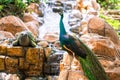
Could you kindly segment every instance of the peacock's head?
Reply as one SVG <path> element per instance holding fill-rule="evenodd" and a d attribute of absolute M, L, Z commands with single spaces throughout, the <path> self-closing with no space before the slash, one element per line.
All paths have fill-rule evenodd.
<path fill-rule="evenodd" d="M 59 14 L 63 19 L 63 12 L 59 12 Z"/>

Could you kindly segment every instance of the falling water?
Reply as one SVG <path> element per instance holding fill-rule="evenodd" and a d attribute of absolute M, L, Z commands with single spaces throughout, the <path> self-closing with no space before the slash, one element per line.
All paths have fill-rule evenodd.
<path fill-rule="evenodd" d="M 57 13 L 52 12 L 52 9 L 47 7 L 45 8 L 44 19 L 44 23 L 39 29 L 39 38 L 43 38 L 43 37 L 47 32 L 50 33 L 48 32 L 52 33 L 50 32 L 54 33 L 55 32 L 56 34 L 56 31 L 59 35 L 59 25 L 60 15 Z M 69 32 L 68 18 L 69 13 L 64 13 L 64 17 L 63 21 L 67 32 L 68 30 Z"/>

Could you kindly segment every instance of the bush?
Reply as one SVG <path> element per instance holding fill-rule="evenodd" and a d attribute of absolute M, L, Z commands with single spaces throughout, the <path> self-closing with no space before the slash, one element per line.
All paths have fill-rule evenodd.
<path fill-rule="evenodd" d="M 28 5 L 29 4 L 33 2 L 37 3 L 40 1 L 38 0 L 0 0 L 0 18 L 6 16 L 10 15 L 14 15 L 20 17 L 22 17 L 24 12 L 25 12 L 26 8 Z"/>

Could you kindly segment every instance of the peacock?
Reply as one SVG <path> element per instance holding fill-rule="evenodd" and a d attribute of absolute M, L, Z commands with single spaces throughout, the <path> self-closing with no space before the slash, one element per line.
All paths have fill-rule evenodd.
<path fill-rule="evenodd" d="M 74 54 L 76 56 L 80 63 L 84 72 L 85 76 L 90 80 L 109 80 L 103 68 L 97 58 L 89 48 L 76 36 L 71 35 L 66 32 L 63 21 L 63 17 L 64 17 L 63 13 L 59 13 L 60 15 L 60 20 L 59 24 L 60 30 L 59 38 L 61 47 L 69 53 L 73 55 Z"/>

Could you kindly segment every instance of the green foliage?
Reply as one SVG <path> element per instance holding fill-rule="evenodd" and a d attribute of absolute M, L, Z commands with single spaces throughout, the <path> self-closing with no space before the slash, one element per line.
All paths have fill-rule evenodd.
<path fill-rule="evenodd" d="M 106 9 L 109 9 L 107 8 L 112 9 L 120 9 L 119 4 L 120 4 L 120 0 L 98 0 L 98 2 L 101 6 L 102 7 Z"/>
<path fill-rule="evenodd" d="M 107 21 L 109 25 L 110 24 L 115 30 L 118 30 L 120 26 L 120 24 L 119 20 L 115 20 L 109 17 L 102 14 L 100 14 L 100 17 L 104 19 L 105 19 L 106 23 Z"/>
<path fill-rule="evenodd" d="M 41 1 L 39 0 L 27 0 L 27 3 L 30 4 L 31 2 L 34 3 L 39 3 Z"/>
<path fill-rule="evenodd" d="M 23 13 L 25 12 L 26 8 L 28 5 L 29 4 L 33 2 L 38 3 L 39 3 L 39 0 L 0 0 L 0 18 L 6 16 L 10 15 L 14 15 L 17 16 L 22 17 Z"/>

